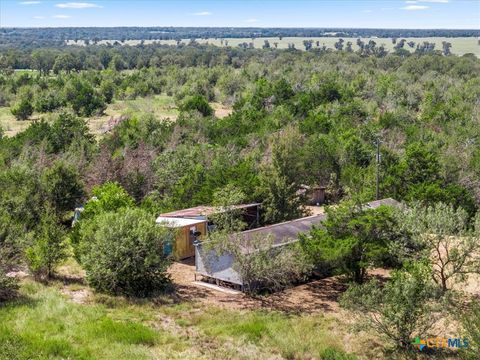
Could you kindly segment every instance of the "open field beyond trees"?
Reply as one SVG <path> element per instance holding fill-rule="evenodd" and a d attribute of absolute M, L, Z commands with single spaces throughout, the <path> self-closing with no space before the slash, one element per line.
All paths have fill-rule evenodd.
<path fill-rule="evenodd" d="M 277 43 L 278 49 L 287 49 L 289 44 L 294 44 L 296 49 L 305 50 L 303 40 L 313 40 L 315 49 L 317 40 L 320 46 L 325 46 L 329 49 L 335 49 L 335 43 L 340 39 L 335 37 L 282 37 L 281 39 L 277 37 L 258 37 L 253 38 L 222 38 L 194 39 L 198 44 L 209 44 L 222 47 L 227 46 L 236 47 L 240 44 L 249 43 L 253 43 L 255 48 L 262 48 L 267 40 L 273 49 Z M 475 37 L 416 37 L 408 38 L 400 38 L 405 39 L 407 43 L 412 41 L 416 44 L 421 44 L 425 42 L 435 43 L 435 49 L 442 50 L 442 42 L 446 41 L 452 44 L 451 52 L 456 55 L 463 55 L 470 52 L 480 58 L 480 47 L 479 40 Z M 126 40 L 122 42 L 119 40 L 99 40 L 97 44 L 102 45 L 113 44 L 116 42 L 126 45 L 134 46 L 141 44 L 152 44 L 177 45 L 177 40 Z M 368 43 L 369 39 L 375 41 L 379 46 L 383 44 L 388 51 L 394 51 L 395 44 L 392 43 L 392 38 L 384 38 L 340 37 L 346 42 L 352 42 L 352 47 L 354 51 L 360 49 L 356 43 L 359 38 L 363 41 Z M 75 45 L 84 46 L 85 42 L 82 40 L 69 40 L 65 43 L 69 45 Z M 190 43 L 191 39 L 183 39 L 179 42 L 186 45 Z M 411 51 L 416 50 L 405 44 L 405 49 Z"/>

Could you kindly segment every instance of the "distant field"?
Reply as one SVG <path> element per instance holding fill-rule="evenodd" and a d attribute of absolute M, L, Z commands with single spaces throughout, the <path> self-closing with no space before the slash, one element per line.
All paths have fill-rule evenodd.
<path fill-rule="evenodd" d="M 426 37 L 424 38 L 404 38 L 408 41 L 413 41 L 417 44 L 426 41 L 436 43 L 436 49 L 442 49 L 442 41 L 449 41 L 452 45 L 451 52 L 457 55 L 462 55 L 466 53 L 472 53 L 480 58 L 480 46 L 476 37 L 460 37 L 456 38 L 434 37 Z M 285 37 L 280 40 L 276 37 L 265 38 L 257 38 L 253 41 L 255 48 L 261 48 L 264 44 L 265 39 L 269 41 L 271 46 L 274 47 L 274 43 L 277 43 L 278 48 L 282 49 L 287 48 L 289 43 L 293 43 L 297 49 L 304 50 L 303 40 L 310 39 L 314 41 L 314 48 L 316 41 L 320 41 L 320 46 L 324 45 L 331 49 L 335 48 L 333 44 L 339 40 L 335 37 L 314 37 L 310 38 L 294 37 Z M 218 46 L 224 46 L 228 41 L 228 46 L 236 47 L 238 44 L 246 42 L 248 43 L 252 42 L 252 38 L 225 38 L 222 45 L 222 39 L 218 38 L 212 39 L 196 39 L 197 42 L 203 44 L 210 44 Z M 372 38 L 379 45 L 384 45 L 389 51 L 393 50 L 393 46 L 391 38 Z M 144 44 L 158 43 L 168 45 L 176 45 L 176 40 L 144 40 Z M 348 38 L 344 37 L 345 43 L 350 40 L 353 44 L 353 50 L 359 49 L 356 44 L 357 38 Z M 136 45 L 140 44 L 141 40 L 128 40 L 123 43 L 129 45 Z M 76 43 L 73 39 L 66 43 L 72 45 L 85 45 L 82 40 Z M 109 43 L 113 44 L 116 40 L 101 40 L 98 44 L 105 44 Z M 185 44 L 190 43 L 190 39 L 185 39 L 181 42 Z M 368 42 L 371 38 L 362 38 L 362 40 Z M 413 50 L 407 44 L 404 49 Z"/>
<path fill-rule="evenodd" d="M 132 100 L 118 100 L 108 106 L 105 111 L 104 115 L 91 117 L 87 119 L 88 125 L 92 133 L 99 135 L 102 131 L 102 127 L 113 117 L 117 117 L 123 115 L 153 114 L 158 119 L 168 119 L 174 122 L 178 115 L 178 111 L 175 105 L 173 97 L 165 95 L 158 95 L 151 97 L 139 98 Z M 44 114 L 34 113 L 30 120 L 23 121 L 19 121 L 12 115 L 9 107 L 0 107 L 0 126 L 3 130 L 6 136 L 13 136 L 17 133 L 26 129 L 32 121 L 43 117 L 47 119 L 51 117 L 51 114 Z M 230 114 L 232 110 L 218 103 L 211 103 L 217 117 L 221 118 Z"/>

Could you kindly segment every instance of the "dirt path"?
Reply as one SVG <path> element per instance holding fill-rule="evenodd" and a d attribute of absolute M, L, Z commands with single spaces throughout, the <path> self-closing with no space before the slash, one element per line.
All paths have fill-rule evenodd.
<path fill-rule="evenodd" d="M 346 282 L 342 279 L 338 277 L 332 277 L 313 281 L 306 284 L 299 285 L 267 296 L 259 296 L 254 298 L 241 294 L 229 294 L 202 286 L 194 283 L 194 265 L 193 258 L 182 262 L 176 262 L 170 267 L 169 272 L 173 281 L 176 285 L 178 294 L 180 298 L 187 301 L 200 302 L 232 309 L 267 309 L 280 311 L 290 313 L 295 313 L 338 312 L 339 308 L 338 301 L 340 296 L 345 290 L 347 286 Z M 378 270 L 373 274 L 382 277 L 387 276 L 387 272 Z"/>

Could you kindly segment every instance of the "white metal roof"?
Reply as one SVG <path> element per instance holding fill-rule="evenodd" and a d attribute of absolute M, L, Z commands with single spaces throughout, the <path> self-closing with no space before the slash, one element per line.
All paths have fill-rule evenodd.
<path fill-rule="evenodd" d="M 156 223 L 171 228 L 178 228 L 187 226 L 191 226 L 207 222 L 204 220 L 192 219 L 184 218 L 180 218 L 166 217 L 160 216 L 156 219 Z"/>

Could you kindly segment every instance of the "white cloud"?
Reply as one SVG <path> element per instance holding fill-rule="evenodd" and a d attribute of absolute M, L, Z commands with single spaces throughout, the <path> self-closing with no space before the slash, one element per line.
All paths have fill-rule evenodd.
<path fill-rule="evenodd" d="M 212 13 L 208 11 L 204 11 L 200 12 L 194 13 L 191 15 L 198 16 L 208 16 L 212 15 Z"/>
<path fill-rule="evenodd" d="M 255 18 L 249 18 L 251 19 L 246 19 L 245 22 L 248 23 L 254 23 L 259 22 L 259 20 Z"/>
<path fill-rule="evenodd" d="M 76 9 L 95 8 L 102 8 L 102 6 L 93 3 L 77 2 L 70 2 L 68 3 L 60 3 L 55 5 L 56 7 L 61 8 Z"/>
<path fill-rule="evenodd" d="M 38 1 L 24 1 L 19 3 L 22 5 L 32 5 L 39 4 L 42 2 Z"/>
<path fill-rule="evenodd" d="M 418 1 L 405 1 L 406 4 L 414 4 L 418 3 Z"/>
<path fill-rule="evenodd" d="M 412 11 L 420 10 L 424 10 L 429 8 L 428 6 L 422 5 L 410 5 L 403 7 L 400 9 Z"/>
<path fill-rule="evenodd" d="M 34 19 L 45 19 L 45 16 L 33 16 Z"/>
<path fill-rule="evenodd" d="M 58 15 L 54 15 L 51 17 L 58 19 L 64 19 L 71 18 L 71 16 L 69 15 L 60 14 Z"/>
<path fill-rule="evenodd" d="M 362 13 L 371 13 L 374 11 L 372 10 L 362 10 Z"/>

